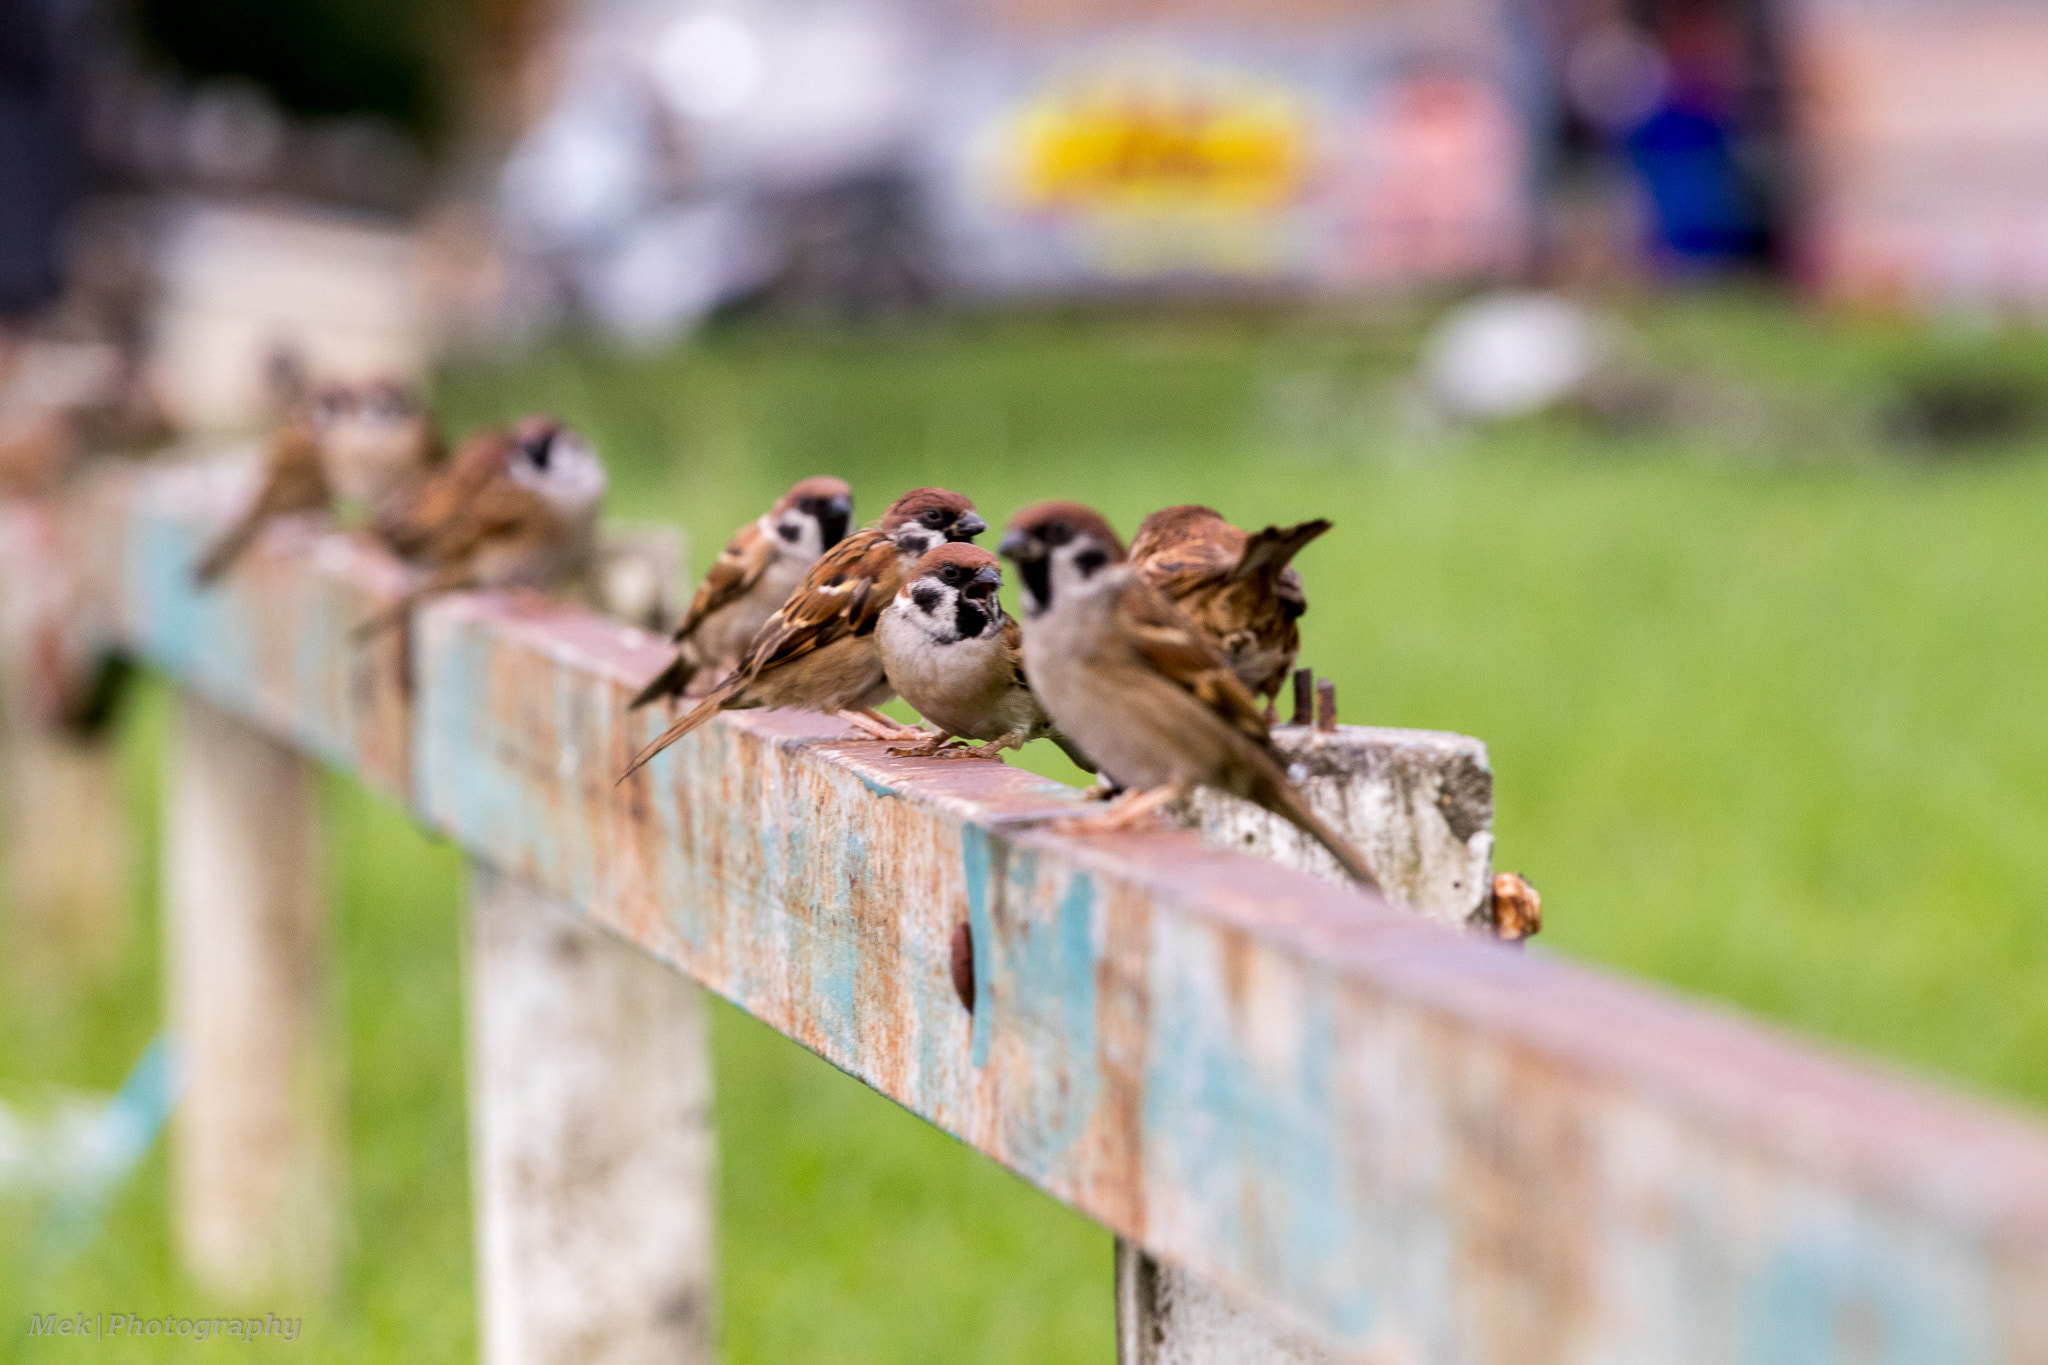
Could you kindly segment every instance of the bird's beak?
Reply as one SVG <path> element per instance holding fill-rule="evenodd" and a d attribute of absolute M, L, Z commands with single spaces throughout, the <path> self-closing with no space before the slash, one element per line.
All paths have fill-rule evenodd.
<path fill-rule="evenodd" d="M 1042 557 L 1042 550 L 1030 534 L 1020 529 L 1010 529 L 999 544 L 999 554 L 1019 563 Z"/>
<path fill-rule="evenodd" d="M 994 596 L 1000 589 L 1002 578 L 1001 571 L 992 565 L 978 571 L 963 590 L 963 595 L 972 600 L 985 600 Z"/>
<path fill-rule="evenodd" d="M 982 517 L 970 510 L 962 513 L 955 521 L 951 538 L 955 540 L 971 540 L 987 530 L 987 524 Z"/>

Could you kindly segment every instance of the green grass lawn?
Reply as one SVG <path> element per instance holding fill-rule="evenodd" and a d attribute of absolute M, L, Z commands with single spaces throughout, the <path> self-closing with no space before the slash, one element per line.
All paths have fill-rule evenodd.
<path fill-rule="evenodd" d="M 1943 336 L 1808 318 L 1766 301 L 1726 296 L 1668 303 L 1635 319 L 1630 349 L 1679 384 L 1738 397 L 1741 416 L 1616 431 L 1566 416 L 1460 435 L 1416 424 L 1396 383 L 1415 353 L 1412 317 L 959 320 L 856 335 L 731 326 L 688 347 L 633 357 L 579 344 L 449 370 L 442 396 L 458 427 L 550 407 L 587 428 L 614 466 L 616 511 L 683 522 L 698 565 L 795 477 L 832 471 L 852 480 L 868 516 L 911 483 L 940 482 L 970 493 L 994 525 L 1024 501 L 1063 495 L 1099 504 L 1126 532 L 1155 505 L 1208 500 L 1245 524 L 1327 514 L 1338 528 L 1301 557 L 1311 596 L 1304 660 L 1338 681 L 1345 720 L 1461 730 L 1489 741 L 1498 783 L 1499 865 L 1525 871 L 1546 896 L 1545 950 L 1639 974 L 2039 1111 L 2048 1101 L 2048 673 L 2048 559 L 2037 524 L 2048 501 L 2048 440 L 1945 453 L 1884 448 L 1875 436 L 1888 396 L 1917 375 L 1997 373 L 2048 392 L 2048 348 L 2024 338 Z M 1064 1361 L 1112 1359 L 1107 1239 L 1084 1222 L 728 1008 L 716 1027 L 723 1148 L 721 1333 L 729 1362 Z M 339 782 L 330 793 L 339 912 L 337 1017 L 348 1042 L 353 1248 L 339 1302 L 316 1309 L 291 1359 L 459 1359 L 473 1354 L 456 951 L 456 858 Z M 12 956 L 0 994 L 0 1097 L 52 1083 L 111 1089 L 155 1027 L 155 957 L 147 928 L 118 963 L 84 978 L 31 971 Z M 29 1310 L 201 1311 L 169 1264 L 161 1151 L 123 1191 L 98 1239 L 65 1260 L 38 1246 L 33 1208 L 0 1203 L 0 1361 L 27 1347 L 15 1327 Z M 161 695 L 145 693 L 125 729 L 138 806 L 147 810 Z"/>

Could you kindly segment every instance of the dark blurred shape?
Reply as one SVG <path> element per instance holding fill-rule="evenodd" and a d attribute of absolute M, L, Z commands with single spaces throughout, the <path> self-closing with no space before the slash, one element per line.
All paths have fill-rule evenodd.
<path fill-rule="evenodd" d="M 1554 243 L 1556 273 L 1568 280 L 1606 275 L 1605 284 L 1618 282 L 1630 272 L 1599 254 L 1626 252 L 1648 265 L 1685 275 L 1779 261 L 1784 203 L 1784 84 L 1773 22 L 1782 16 L 1759 0 L 1636 0 L 1612 4 L 1533 0 L 1539 26 L 1547 30 L 1558 117 L 1548 192 L 1560 235 L 1589 240 Z"/>
<path fill-rule="evenodd" d="M 198 81 L 238 79 L 262 87 L 283 110 L 305 117 L 380 115 L 426 141 L 443 132 L 449 111 L 435 53 L 436 26 L 445 28 L 459 17 L 457 0 L 132 0 L 135 28 L 150 51 Z"/>
<path fill-rule="evenodd" d="M 934 247 L 919 211 L 916 187 L 902 174 L 879 172 L 832 182 L 791 193 L 772 206 L 772 218 L 781 225 L 784 267 L 766 286 L 761 302 L 799 314 L 862 322 L 900 315 L 932 302 L 938 288 L 932 263 Z"/>
<path fill-rule="evenodd" d="M 2048 426 L 2048 403 L 2039 386 L 2017 375 L 1975 366 L 1953 365 L 1931 369 L 1905 378 L 1884 413 L 1885 434 L 1899 443 L 1936 451 L 2011 444 Z"/>
<path fill-rule="evenodd" d="M 0 0 L 0 323 L 17 319 L 52 302 L 61 291 L 60 238 L 64 217 L 80 187 L 79 163 L 52 8 L 30 0 Z"/>

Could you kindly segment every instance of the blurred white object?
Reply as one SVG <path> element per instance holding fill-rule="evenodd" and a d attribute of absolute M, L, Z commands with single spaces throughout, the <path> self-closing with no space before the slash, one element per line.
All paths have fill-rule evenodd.
<path fill-rule="evenodd" d="M 418 374 L 426 362 L 427 340 L 420 302 L 415 238 L 411 233 L 317 212 L 197 205 L 183 210 L 171 225 L 159 267 L 163 296 L 151 349 L 153 376 L 174 419 L 183 429 L 214 433 L 248 430 L 266 417 L 265 369 L 280 349 L 294 353 L 316 379 L 353 380 Z"/>
<path fill-rule="evenodd" d="M 652 55 L 653 75 L 663 96 L 681 113 L 696 118 L 715 121 L 740 113 L 759 92 L 763 70 L 762 44 L 753 30 L 729 15 L 703 9 L 679 19 L 664 32 Z"/>
<path fill-rule="evenodd" d="M 1421 378 L 1434 402 L 1453 416 L 1477 420 L 1509 418 L 1533 414 L 1570 395 L 1590 377 L 1597 358 L 1599 326 L 1584 308 L 1562 297 L 1548 293 L 1504 292 L 1486 295 L 1451 309 L 1433 329 L 1422 351 Z"/>
<path fill-rule="evenodd" d="M 585 300 L 597 317 L 625 340 L 647 345 L 693 328 L 720 302 L 743 293 L 757 284 L 769 268 L 750 214 L 734 202 L 715 202 L 669 208 L 633 221 L 610 248 L 587 256 L 582 272 Z"/>
<path fill-rule="evenodd" d="M 689 330 L 720 302 L 752 292 L 786 268 L 792 241 L 803 234 L 790 209 L 809 196 L 899 169 L 914 134 L 918 52 L 908 21 L 888 0 L 577 0 L 564 9 L 551 105 L 515 147 L 501 178 L 498 214 L 507 255 L 502 297 L 541 300 L 539 311 L 578 310 L 629 341 L 649 343 Z"/>

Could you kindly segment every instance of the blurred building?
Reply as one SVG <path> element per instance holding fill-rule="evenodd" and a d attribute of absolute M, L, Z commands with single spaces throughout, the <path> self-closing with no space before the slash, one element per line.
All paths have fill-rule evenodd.
<path fill-rule="evenodd" d="M 1795 127 L 1800 164 L 1798 267 L 1801 278 L 1830 298 L 1923 310 L 1960 308 L 2048 315 L 2048 6 L 2027 0 L 1791 0 L 1784 17 L 1798 92 Z"/>
<path fill-rule="evenodd" d="M 1509 13 L 1490 0 L 1078 2 L 1051 0 L 580 0 L 538 57 L 553 93 L 508 162 L 502 205 L 507 238 L 554 301 L 588 309 L 626 331 L 658 333 L 737 296 L 763 292 L 801 306 L 870 312 L 933 296 L 1042 296 L 1104 291 L 1348 289 L 1494 277 L 1520 270 L 1528 257 L 1530 157 Z"/>

